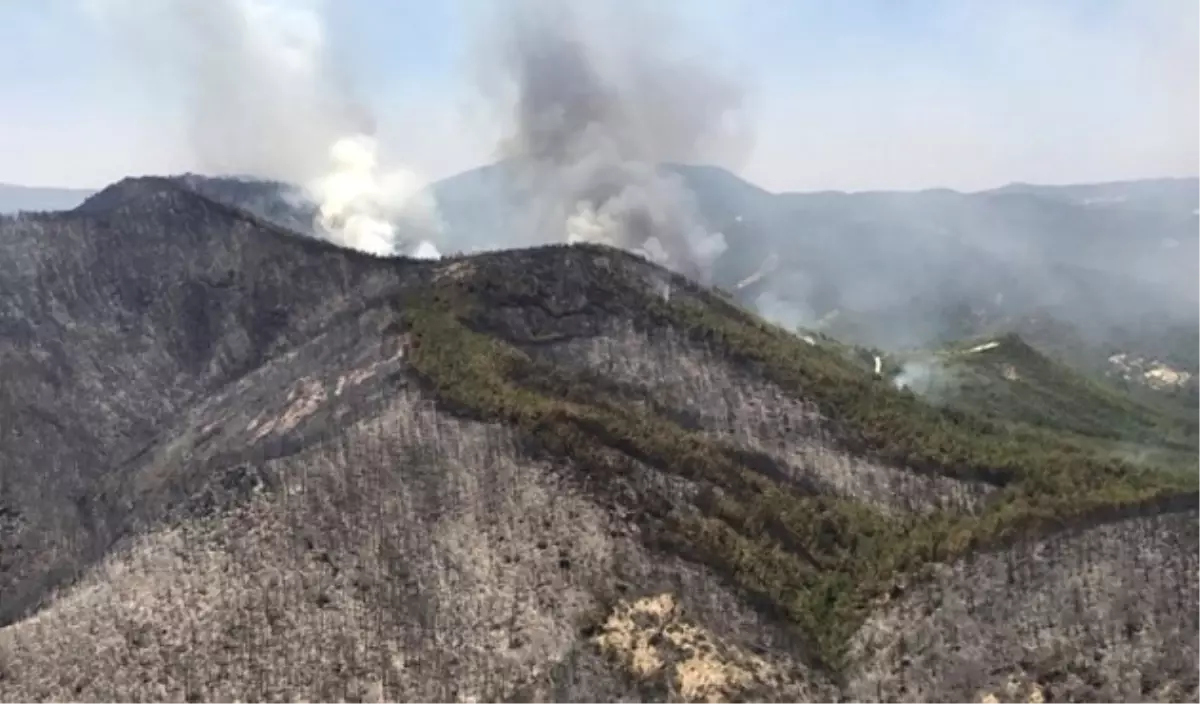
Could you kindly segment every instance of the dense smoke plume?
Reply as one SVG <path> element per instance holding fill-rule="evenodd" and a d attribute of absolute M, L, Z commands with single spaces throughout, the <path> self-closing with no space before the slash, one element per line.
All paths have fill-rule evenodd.
<path fill-rule="evenodd" d="M 332 170 L 308 182 L 308 191 L 320 209 L 316 221 L 324 231 L 335 234 L 337 241 L 357 249 L 383 255 L 397 251 L 397 222 L 403 222 L 410 234 L 416 232 L 432 235 L 427 226 L 434 224 L 432 206 L 423 181 L 407 170 L 380 171 L 377 161 L 375 140 L 365 134 L 339 138 L 330 148 Z M 420 240 L 408 255 L 435 259 L 439 254 L 435 246 L 426 240 Z M 417 219 L 422 215 L 428 216 L 422 222 Z"/>
<path fill-rule="evenodd" d="M 713 264 L 728 246 L 722 233 L 708 229 L 699 217 L 694 197 L 681 180 L 660 170 L 660 163 L 703 161 L 716 150 L 745 144 L 745 131 L 736 123 L 743 95 L 736 84 L 673 48 L 667 20 L 631 3 L 586 5 L 547 0 L 498 3 L 487 34 L 477 45 L 488 72 L 483 75 L 484 96 L 508 129 L 497 154 L 505 168 L 507 196 L 519 207 L 513 227 L 528 242 L 600 242 L 629 249 L 702 281 L 709 281 Z"/>
<path fill-rule="evenodd" d="M 112 32 L 112 38 L 132 52 L 131 60 L 152 79 L 162 80 L 157 90 L 170 94 L 182 89 L 190 144 L 199 167 L 209 173 L 244 175 L 295 184 L 320 208 L 314 231 L 346 246 L 378 254 L 406 253 L 416 247 L 429 254 L 432 246 L 417 240 L 437 234 L 437 216 L 419 176 L 404 168 L 383 168 L 378 164 L 373 121 L 365 105 L 358 101 L 330 58 L 319 2 L 312 0 L 90 0 L 88 7 Z"/>
<path fill-rule="evenodd" d="M 506 170 L 498 189 L 516 213 L 506 230 L 487 222 L 472 238 L 471 249 L 553 242 L 601 242 L 631 250 L 704 282 L 710 282 L 714 263 L 728 247 L 723 234 L 704 225 L 692 193 L 677 176 L 662 171 L 662 163 L 731 162 L 748 151 L 748 132 L 740 121 L 743 94 L 737 82 L 721 75 L 675 41 L 679 36 L 659 7 L 617 2 L 586 5 L 548 0 L 521 0 L 489 4 L 472 49 L 489 72 L 479 77 L 489 121 L 505 134 L 494 154 Z M 320 209 L 313 229 L 346 246 L 380 254 L 401 253 L 429 256 L 462 243 L 446 242 L 431 191 L 416 173 L 379 164 L 373 119 L 331 59 L 319 1 L 310 0 L 165 0 L 147 4 L 130 0 L 91 0 L 91 5 L 143 67 L 164 71 L 165 87 L 183 88 L 190 142 L 202 171 L 238 174 L 296 184 Z"/>

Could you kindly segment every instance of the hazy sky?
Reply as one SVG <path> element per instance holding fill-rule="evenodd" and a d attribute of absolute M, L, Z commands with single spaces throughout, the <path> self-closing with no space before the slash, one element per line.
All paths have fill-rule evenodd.
<path fill-rule="evenodd" d="M 755 140 L 746 154 L 727 154 L 724 165 L 771 190 L 985 188 L 1013 181 L 1056 183 L 1195 174 L 1200 170 L 1200 12 L 1197 0 L 678 0 L 675 4 L 689 48 L 705 60 L 739 76 L 748 92 L 746 114 Z M 98 0 L 0 0 L 0 86 L 0 182 L 65 186 L 98 186 L 128 174 L 177 172 L 196 167 L 183 132 L 180 102 L 130 67 L 130 57 L 87 9 Z M 495 131 L 474 108 L 478 85 L 471 77 L 469 46 L 484 0 L 333 0 L 324 4 L 326 41 L 357 95 L 374 113 L 383 153 L 434 179 L 487 162 L 495 152 Z"/>

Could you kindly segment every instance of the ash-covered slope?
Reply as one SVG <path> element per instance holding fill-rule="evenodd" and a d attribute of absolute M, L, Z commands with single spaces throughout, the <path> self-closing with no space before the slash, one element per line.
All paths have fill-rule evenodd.
<path fill-rule="evenodd" d="M 396 278 L 403 262 L 383 270 L 368 259 L 275 230 L 242 213 L 204 199 L 159 179 L 128 180 L 96 195 L 82 211 L 0 220 L 0 359 L 5 382 L 0 389 L 1 440 L 5 462 L 0 477 L 0 527 L 0 620 L 9 621 L 36 599 L 41 580 L 57 581 L 62 573 L 39 551 L 49 526 L 86 525 L 96 493 L 91 482 L 134 458 L 156 440 L 172 418 L 199 398 L 251 370 L 364 301 Z"/>
<path fill-rule="evenodd" d="M 1195 698 L 1197 499 L 1193 485 L 1045 442 L 1014 446 L 980 420 L 933 410 L 831 353 L 766 325 L 724 299 L 623 252 L 598 247 L 550 247 L 428 262 L 377 259 L 296 237 L 167 181 L 145 180 L 112 195 L 113 208 L 0 221 L 1 330 L 0 597 L 0 699 L 656 699 L 1007 698 L 1039 689 L 1064 698 Z"/>
<path fill-rule="evenodd" d="M 319 237 L 313 225 L 319 209 L 299 187 L 277 181 L 231 176 L 207 176 L 191 173 L 159 178 L 129 177 L 111 187 L 90 195 L 77 206 L 77 212 L 102 212 L 113 209 L 120 201 L 135 198 L 145 189 L 158 189 L 164 180 L 216 202 L 251 214 L 269 223 L 296 233 Z"/>

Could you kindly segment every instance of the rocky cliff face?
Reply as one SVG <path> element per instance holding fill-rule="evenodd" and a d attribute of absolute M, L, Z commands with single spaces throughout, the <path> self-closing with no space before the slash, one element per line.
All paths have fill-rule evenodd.
<path fill-rule="evenodd" d="M 712 294 L 623 253 L 597 248 L 548 248 L 434 262 L 374 259 L 282 233 L 254 218 L 163 182 L 149 181 L 110 197 L 111 209 L 1 221 L 0 394 L 0 700 L 277 700 L 766 700 L 1024 698 L 1194 699 L 1197 613 L 1195 493 L 1167 479 L 1070 455 L 1006 463 L 993 446 L 965 438 L 972 421 L 932 415 L 828 355 L 764 325 Z M 918 422 L 952 447 L 890 443 Z"/>

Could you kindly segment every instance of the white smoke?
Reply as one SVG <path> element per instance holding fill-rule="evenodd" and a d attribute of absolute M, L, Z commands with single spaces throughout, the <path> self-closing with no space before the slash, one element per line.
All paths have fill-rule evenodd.
<path fill-rule="evenodd" d="M 932 360 L 909 360 L 902 365 L 900 373 L 893 379 L 893 383 L 897 389 L 908 389 L 919 394 L 925 394 L 931 392 L 942 374 L 940 366 Z"/>
<path fill-rule="evenodd" d="M 819 320 L 806 304 L 782 298 L 771 290 L 767 290 L 756 297 L 754 304 L 758 314 L 767 320 L 783 328 L 792 332 L 802 329 L 812 329 L 818 327 Z"/>
<path fill-rule="evenodd" d="M 307 189 L 319 207 L 318 224 L 335 241 L 352 248 L 380 255 L 394 254 L 398 247 L 396 222 L 403 218 L 416 227 L 415 217 L 423 217 L 425 226 L 435 223 L 433 202 L 425 189 L 426 183 L 408 170 L 380 171 L 377 161 L 375 140 L 365 135 L 355 135 L 337 140 L 330 148 L 331 170 L 307 184 Z M 435 258 L 439 255 L 430 243 L 423 241 L 416 246 L 424 258 Z"/>
<path fill-rule="evenodd" d="M 422 240 L 417 245 L 410 255 L 411 256 L 418 259 L 437 259 L 441 257 L 441 253 L 433 243 L 427 240 Z"/>
<path fill-rule="evenodd" d="M 364 105 L 355 100 L 330 57 L 320 0 L 84 0 L 85 9 L 109 30 L 111 38 L 131 54 L 132 61 L 155 83 L 156 94 L 181 98 L 186 109 L 188 136 L 198 167 L 206 173 L 247 175 L 301 186 L 319 209 L 314 231 L 341 245 L 381 255 L 403 253 L 420 246 L 418 240 L 435 235 L 439 223 L 432 200 L 417 200 L 426 182 L 406 167 L 379 165 L 372 118 Z M 407 225 L 399 234 L 397 223 Z"/>
<path fill-rule="evenodd" d="M 740 290 L 753 284 L 757 283 L 774 272 L 778 268 L 779 258 L 777 254 L 773 252 L 768 256 L 754 273 L 746 277 L 734 286 L 734 290 Z M 741 222 L 741 215 L 735 220 Z"/>

